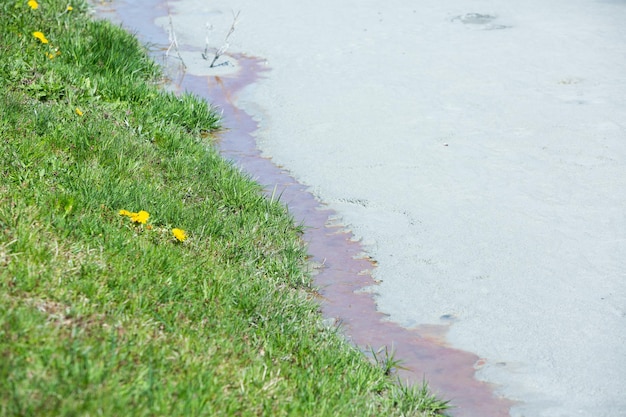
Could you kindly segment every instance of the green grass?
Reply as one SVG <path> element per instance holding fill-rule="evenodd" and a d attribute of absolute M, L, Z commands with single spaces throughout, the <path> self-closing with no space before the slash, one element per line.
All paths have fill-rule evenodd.
<path fill-rule="evenodd" d="M 300 238 L 301 232 L 283 206 L 262 196 L 260 186 L 221 158 L 210 145 L 211 132 L 219 127 L 216 115 L 206 103 L 191 96 L 178 96 L 159 90 L 160 72 L 134 37 L 106 22 L 90 20 L 85 3 L 63 0 L 42 1 L 35 11 L 22 0 L 0 3 L 0 263 L 0 415 L 7 416 L 138 416 L 257 415 L 366 416 L 437 415 L 447 404 L 431 396 L 426 387 L 401 386 L 388 374 L 393 358 L 374 364 L 344 340 L 335 328 L 323 326 L 307 266 L 307 251 Z M 121 209 L 151 213 L 145 225 L 118 214 Z M 172 228 L 183 228 L 189 237 L 181 243 L 172 236 Z M 49 42 L 45 45 L 31 34 L 40 30 Z"/>

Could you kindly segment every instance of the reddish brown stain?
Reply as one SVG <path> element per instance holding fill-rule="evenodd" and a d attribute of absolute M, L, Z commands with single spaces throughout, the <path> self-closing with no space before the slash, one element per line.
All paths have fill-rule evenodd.
<path fill-rule="evenodd" d="M 395 348 L 396 356 L 407 369 L 398 371 L 401 378 L 419 384 L 425 379 L 433 391 L 451 402 L 454 408 L 448 414 L 458 417 L 507 417 L 514 402 L 494 395 L 493 386 L 475 379 L 475 369 L 485 364 L 485 360 L 473 354 L 446 346 L 445 337 L 448 327 L 443 325 L 426 325 L 408 329 L 386 320 L 384 315 L 378 312 L 372 294 L 360 292 L 363 288 L 376 285 L 369 272 L 376 264 L 362 257 L 363 248 L 339 227 L 329 225 L 331 217 L 337 214 L 316 200 L 310 192 L 286 172 L 261 155 L 253 136 L 258 126 L 250 115 L 236 107 L 237 95 L 244 87 L 252 85 L 269 70 L 260 59 L 235 54 L 230 56 L 241 66 L 238 71 L 230 75 L 200 77 L 187 74 L 181 78 L 177 88 L 193 92 L 223 110 L 223 123 L 227 128 L 219 134 L 217 145 L 221 153 L 241 167 L 266 188 L 270 196 L 275 190 L 297 221 L 305 225 L 305 239 L 314 263 L 323 265 L 315 277 L 322 299 L 321 306 L 324 316 L 337 319 L 349 340 L 365 350 L 370 346 L 376 350 L 383 346 Z M 122 20 L 132 23 L 132 29 L 141 28 L 141 33 L 151 41 L 167 43 L 167 35 L 153 24 L 155 18 L 168 13 L 167 2 L 156 6 L 147 0 L 139 0 L 131 2 L 118 2 L 115 11 Z"/>

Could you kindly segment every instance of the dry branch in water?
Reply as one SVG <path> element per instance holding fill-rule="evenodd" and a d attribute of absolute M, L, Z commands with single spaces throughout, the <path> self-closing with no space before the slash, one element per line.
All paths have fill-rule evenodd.
<path fill-rule="evenodd" d="M 188 69 L 187 68 L 184 62 L 180 53 L 176 36 L 174 29 L 172 18 L 170 14 L 168 14 L 169 19 L 168 36 L 170 44 L 165 53 L 165 57 L 169 57 L 169 53 L 172 48 L 176 51 L 177 55 L 181 62 L 184 70 Z"/>
<path fill-rule="evenodd" d="M 234 31 L 238 22 L 240 11 L 236 12 L 238 13 L 233 13 L 233 21 L 229 30 L 224 39 L 224 41 L 221 47 L 217 49 L 209 67 L 212 68 L 214 67 L 216 62 L 219 58 L 219 57 L 225 53 L 229 46 L 228 40 Z M 209 45 L 209 34 L 213 27 L 207 23 L 207 35 L 205 41 L 205 50 L 202 56 L 205 60 L 209 59 L 208 49 Z"/>

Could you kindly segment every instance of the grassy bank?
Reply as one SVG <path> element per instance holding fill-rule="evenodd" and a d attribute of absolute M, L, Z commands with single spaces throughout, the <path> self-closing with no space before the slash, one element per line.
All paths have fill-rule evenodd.
<path fill-rule="evenodd" d="M 434 415 L 445 407 L 422 387 L 410 388 L 397 385 L 383 367 L 373 365 L 357 350 L 344 342 L 334 329 L 322 325 L 306 265 L 306 250 L 291 217 L 279 203 L 262 198 L 259 186 L 219 157 L 210 145 L 211 133 L 218 128 L 218 120 L 207 104 L 190 96 L 177 97 L 158 88 L 159 70 L 132 36 L 108 23 L 92 21 L 83 2 L 21 0 L 0 2 L 0 297 L 0 415 L 132 415 L 136 416 L 177 415 L 347 415 Z"/>

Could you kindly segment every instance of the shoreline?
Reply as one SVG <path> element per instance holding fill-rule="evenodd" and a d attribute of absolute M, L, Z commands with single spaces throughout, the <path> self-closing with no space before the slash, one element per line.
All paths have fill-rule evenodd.
<path fill-rule="evenodd" d="M 262 59 L 227 54 L 237 67 L 236 71 L 200 70 L 190 64 L 182 76 L 172 76 L 180 90 L 194 92 L 222 110 L 226 129 L 217 144 L 221 154 L 230 159 L 264 186 L 267 195 L 280 194 L 281 201 L 305 228 L 305 238 L 315 265 L 324 265 L 314 273 L 315 286 L 320 287 L 321 305 L 324 316 L 341 324 L 343 334 L 367 355 L 369 346 L 375 350 L 385 347 L 395 352 L 395 358 L 401 360 L 408 369 L 398 369 L 398 377 L 417 385 L 426 380 L 434 392 L 451 400 L 453 407 L 449 414 L 462 417 L 509 416 L 508 411 L 515 403 L 493 394 L 496 387 L 475 378 L 476 367 L 482 360 L 476 355 L 446 346 L 444 339 L 449 325 L 425 325 L 406 328 L 385 319 L 385 315 L 378 310 L 371 290 L 377 285 L 370 275 L 375 266 L 365 255 L 365 250 L 341 224 L 336 224 L 337 213 L 323 206 L 307 187 L 300 184 L 283 169 L 276 167 L 270 159 L 262 156 L 253 136 L 258 127 L 252 116 L 236 107 L 238 93 L 259 79 L 265 71 L 271 71 Z M 137 25 L 132 10 L 142 10 L 140 5 L 118 5 L 118 12 Z M 150 29 L 144 34 L 142 25 L 137 34 L 158 45 L 157 39 L 165 39 Z M 179 67 L 172 52 L 173 69 Z M 179 45 L 188 50 L 187 45 Z"/>
<path fill-rule="evenodd" d="M 192 0 L 170 1 L 180 44 L 203 45 L 206 21 L 216 26 L 217 39 L 231 24 L 231 9 L 243 10 L 243 18 L 234 35 L 230 50 L 264 57 L 272 69 L 271 76 L 240 93 L 239 106 L 254 116 L 260 127 L 256 134 L 259 147 L 338 213 L 345 224 L 378 263 L 373 276 L 380 283 L 370 289 L 379 309 L 390 315 L 387 319 L 408 328 L 425 323 L 448 326 L 447 343 L 478 354 L 477 378 L 497 384 L 499 394 L 522 401 L 511 409 L 511 416 L 569 414 L 610 416 L 625 406 L 617 388 L 625 383 L 626 359 L 620 354 L 625 336 L 619 331 L 626 316 L 626 289 L 621 275 L 626 257 L 623 205 L 626 200 L 626 155 L 623 144 L 626 87 L 620 71 L 626 38 L 620 23 L 626 15 L 622 3 L 607 1 L 505 3 L 425 2 L 418 9 L 402 2 L 366 2 L 350 8 L 330 2 L 313 5 L 257 3 L 243 0 L 207 4 Z M 166 29 L 166 18 L 157 22 Z"/>

